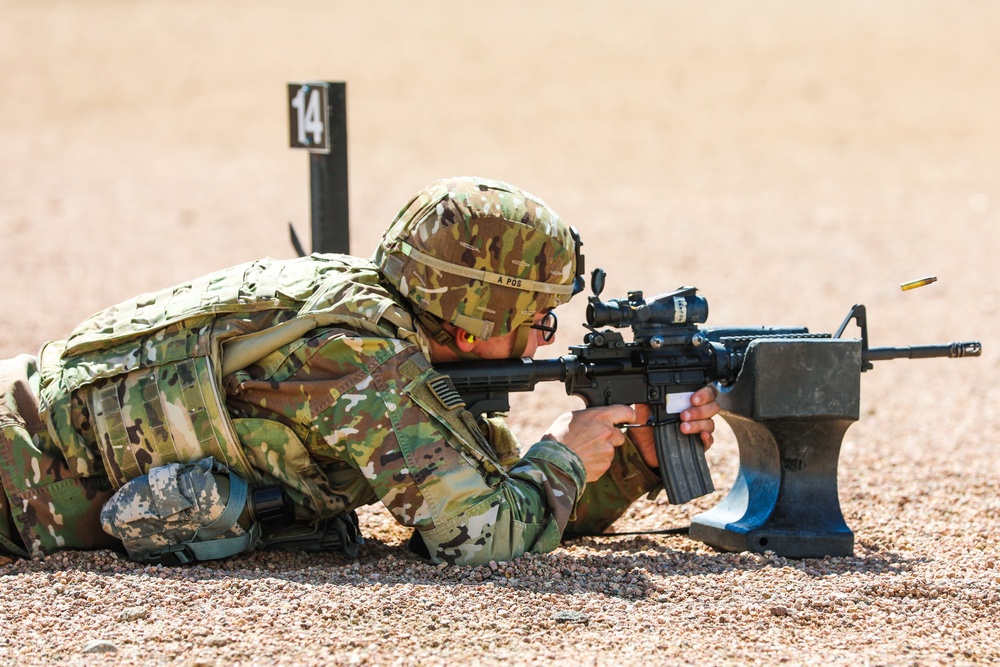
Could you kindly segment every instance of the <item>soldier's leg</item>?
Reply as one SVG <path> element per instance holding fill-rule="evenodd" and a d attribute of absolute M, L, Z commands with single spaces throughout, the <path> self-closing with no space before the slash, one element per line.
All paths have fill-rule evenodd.
<path fill-rule="evenodd" d="M 21 542 L 17 531 L 14 525 L 10 509 L 9 500 L 0 482 L 0 559 L 14 557 L 24 557 L 28 555 Z"/>
<path fill-rule="evenodd" d="M 38 415 L 36 363 L 34 357 L 23 356 L 0 362 L 0 487 L 3 493 L 0 516 L 0 548 L 18 555 L 41 556 L 62 549 L 84 549 L 120 546 L 119 542 L 104 533 L 100 526 L 99 515 L 102 506 L 112 493 L 109 483 L 101 477 L 79 478 L 72 473 Z"/>

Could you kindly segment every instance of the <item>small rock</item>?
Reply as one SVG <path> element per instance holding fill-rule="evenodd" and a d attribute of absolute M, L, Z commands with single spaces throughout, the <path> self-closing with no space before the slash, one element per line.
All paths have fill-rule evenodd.
<path fill-rule="evenodd" d="M 133 621 L 147 618 L 149 615 L 149 610 L 143 607 L 131 607 L 123 610 L 119 613 L 117 617 L 119 621 Z"/>
<path fill-rule="evenodd" d="M 118 649 L 116 645 L 113 642 L 105 640 L 90 640 L 85 646 L 82 652 L 86 654 L 103 653 L 117 653 Z"/>
<path fill-rule="evenodd" d="M 576 623 L 589 624 L 589 616 L 586 614 L 581 612 L 570 610 L 564 610 L 555 613 L 553 617 L 557 623 Z"/>

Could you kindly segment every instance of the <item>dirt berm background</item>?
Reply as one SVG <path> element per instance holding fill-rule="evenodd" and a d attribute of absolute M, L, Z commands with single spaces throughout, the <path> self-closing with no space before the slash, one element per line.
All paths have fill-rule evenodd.
<path fill-rule="evenodd" d="M 679 535 L 581 539 L 551 553 L 478 568 L 429 566 L 402 548 L 407 534 L 378 509 L 364 514 L 369 543 L 357 563 L 334 556 L 253 555 L 186 569 L 143 568 L 101 551 L 0 565 L 0 662 L 9 665 L 176 665 L 699 664 L 983 665 L 1000 663 L 995 617 L 1000 613 L 998 354 L 998 242 L 1000 238 L 1000 4 L 987 1 L 694 2 L 426 2 L 0 1 L 0 279 L 4 296 L 0 356 L 34 352 L 96 310 L 139 293 L 262 256 L 292 257 L 287 223 L 309 234 L 308 157 L 287 147 L 286 81 L 317 79 L 348 81 L 351 234 L 354 252 L 367 256 L 397 209 L 420 187 L 439 177 L 472 174 L 507 180 L 539 195 L 582 233 L 589 265 L 608 270 L 607 297 L 694 284 L 710 300 L 713 325 L 801 325 L 833 332 L 855 302 L 868 305 L 872 345 L 902 345 L 980 339 L 986 352 L 978 359 L 883 362 L 862 377 L 862 417 L 846 432 L 839 470 L 840 504 L 857 541 L 853 557 L 789 560 L 770 554 L 727 554 Z M 737 474 L 736 438 L 721 419 L 717 445 L 708 453 L 719 491 L 685 506 L 643 500 L 615 528 L 619 531 L 681 526 L 723 497 Z M 539 435 L 560 410 L 580 405 L 551 387 L 516 399 L 514 423 L 526 442 Z M 581 340 L 582 298 L 567 307 L 554 357 Z M 935 284 L 903 293 L 900 282 L 936 275 Z"/>

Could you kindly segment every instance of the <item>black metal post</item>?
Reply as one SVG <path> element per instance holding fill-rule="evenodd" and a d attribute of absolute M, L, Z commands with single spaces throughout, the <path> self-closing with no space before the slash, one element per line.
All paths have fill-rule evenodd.
<path fill-rule="evenodd" d="M 346 82 L 309 81 L 288 84 L 289 121 L 290 147 L 308 150 L 310 154 L 310 191 L 312 252 L 333 253 L 350 253 L 349 228 L 346 99 Z M 293 244 L 300 255 L 306 254 L 295 233 L 294 228 L 290 228 Z"/>
<path fill-rule="evenodd" d="M 326 153 L 310 153 L 311 230 L 313 252 L 349 254 L 350 248 L 348 194 L 347 136 L 346 113 L 346 83 L 328 82 L 328 110 L 330 141 L 330 151 Z"/>

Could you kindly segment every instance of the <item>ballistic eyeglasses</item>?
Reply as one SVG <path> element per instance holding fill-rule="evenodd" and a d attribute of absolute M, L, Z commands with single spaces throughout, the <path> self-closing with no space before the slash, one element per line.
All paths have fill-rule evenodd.
<path fill-rule="evenodd" d="M 554 310 L 548 310 L 545 314 L 541 321 L 537 323 L 533 323 L 529 328 L 541 331 L 543 341 L 549 342 L 554 338 L 558 325 L 558 320 Z"/>

